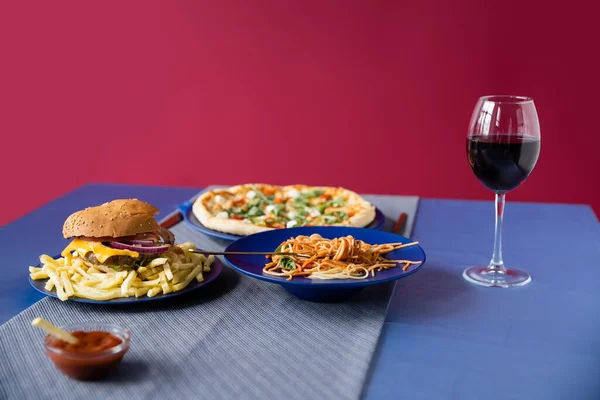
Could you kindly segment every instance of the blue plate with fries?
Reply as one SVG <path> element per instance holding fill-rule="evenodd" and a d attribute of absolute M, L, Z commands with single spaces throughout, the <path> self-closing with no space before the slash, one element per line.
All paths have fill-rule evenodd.
<path fill-rule="evenodd" d="M 70 297 L 67 301 L 97 304 L 108 304 L 112 305 L 119 304 L 129 304 L 164 300 L 184 295 L 199 289 L 207 285 L 216 279 L 222 271 L 223 265 L 219 259 L 215 258 L 214 262 L 211 264 L 210 271 L 203 273 L 204 280 L 200 283 L 195 279 L 184 288 L 179 291 L 166 294 L 161 294 L 151 297 L 146 296 L 117 298 L 103 301 L 76 297 Z M 55 290 L 46 290 L 45 285 L 49 279 L 34 280 L 29 276 L 29 281 L 32 287 L 43 294 L 52 297 L 59 298 Z"/>

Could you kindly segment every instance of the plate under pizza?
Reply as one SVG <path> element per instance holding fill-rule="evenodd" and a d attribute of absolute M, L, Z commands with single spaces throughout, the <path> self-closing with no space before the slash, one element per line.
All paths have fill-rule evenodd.
<path fill-rule="evenodd" d="M 179 207 L 184 219 L 192 228 L 209 236 L 229 241 L 237 240 L 248 235 L 224 231 L 220 229 L 213 229 L 202 222 L 198 216 L 197 207 L 200 201 L 207 193 L 212 192 L 231 189 L 229 188 L 220 188 L 214 189 L 209 188 L 201 192 L 194 198 L 182 204 Z M 380 229 L 385 222 L 385 217 L 381 211 L 351 191 L 346 191 L 351 196 L 355 196 L 359 201 L 363 201 L 371 207 L 372 216 L 363 227 L 369 229 Z M 323 215 L 317 219 L 330 218 L 328 215 L 343 216 L 348 214 L 339 211 L 341 207 L 324 207 L 324 203 L 314 205 L 308 209 L 316 210 L 320 209 Z M 304 193 L 319 191 L 323 187 L 311 187 L 298 185 L 284 187 L 287 188 L 298 187 L 304 187 Z M 336 206 L 335 201 L 337 198 L 319 201 L 332 203 Z M 242 185 L 231 187 L 234 188 L 248 186 L 255 187 L 251 184 L 247 185 Z M 285 218 L 278 228 L 285 228 Z M 315 221 L 304 221 L 305 223 L 316 222 L 319 227 L 319 220 Z M 254 232 L 248 232 L 249 235 Z M 340 222 L 339 220 L 333 222 Z"/>

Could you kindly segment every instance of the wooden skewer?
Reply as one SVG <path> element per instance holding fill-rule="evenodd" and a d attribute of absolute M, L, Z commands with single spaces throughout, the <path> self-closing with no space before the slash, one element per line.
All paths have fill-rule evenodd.
<path fill-rule="evenodd" d="M 312 256 L 303 254 L 296 253 L 274 252 L 224 252 L 206 251 L 198 249 L 190 250 L 190 252 L 207 255 L 269 255 L 274 256 L 272 255 L 292 256 L 305 257 L 309 258 Z"/>
<path fill-rule="evenodd" d="M 403 229 L 408 216 L 407 213 L 403 212 L 402 212 L 399 217 L 395 225 L 392 230 L 393 233 L 398 234 Z"/>
<path fill-rule="evenodd" d="M 419 244 L 418 240 L 413 242 L 408 243 L 404 243 L 404 244 L 399 242 L 397 243 L 388 243 L 385 245 L 391 245 L 396 247 L 396 249 L 401 249 L 399 248 L 407 247 Z"/>
<path fill-rule="evenodd" d="M 68 332 L 64 330 L 57 327 L 48 321 L 42 318 L 38 317 L 32 321 L 32 325 L 41 329 L 45 331 L 50 335 L 56 338 L 72 344 L 76 344 L 80 341 Z"/>
<path fill-rule="evenodd" d="M 191 249 L 188 251 L 195 253 L 206 255 L 268 255 L 275 256 L 273 255 L 290 256 L 295 256 L 307 258 L 311 258 L 312 255 L 296 253 L 287 252 L 230 252 L 207 251 L 200 249 Z M 418 244 L 419 242 L 415 241 L 410 243 L 402 244 L 404 243 L 390 243 L 384 244 L 394 246 L 398 249 Z"/>

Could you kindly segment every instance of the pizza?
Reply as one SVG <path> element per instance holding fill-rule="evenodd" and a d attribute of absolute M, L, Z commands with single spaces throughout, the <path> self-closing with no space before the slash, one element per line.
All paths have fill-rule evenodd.
<path fill-rule="evenodd" d="M 356 193 L 346 189 L 337 187 L 315 187 L 302 185 L 279 186 L 263 184 L 246 184 L 220 189 L 216 189 L 205 192 L 194 202 L 192 210 L 197 219 L 206 227 L 218 231 L 239 235 L 247 235 L 268 230 L 304 226 L 342 226 L 363 227 L 371 223 L 375 217 L 375 207 Z"/>

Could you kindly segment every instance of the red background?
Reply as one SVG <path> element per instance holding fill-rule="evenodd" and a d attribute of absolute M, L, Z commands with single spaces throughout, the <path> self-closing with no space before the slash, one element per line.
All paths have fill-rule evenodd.
<path fill-rule="evenodd" d="M 472 175 L 465 156 L 465 133 L 476 98 L 485 94 L 520 94 L 534 96 L 542 125 L 542 153 L 535 171 L 524 185 L 508 196 L 508 200 L 588 203 L 600 212 L 598 152 L 598 96 L 600 92 L 599 5 L 574 1 L 552 4 L 543 0 L 499 1 L 316 1 L 126 1 L 3 1 L 0 6 L 0 114 L 2 186 L 0 224 L 6 223 L 64 193 L 88 182 L 104 182 L 188 186 L 255 181 L 342 185 L 361 192 L 415 194 L 425 197 L 492 199 L 492 195 Z"/>

